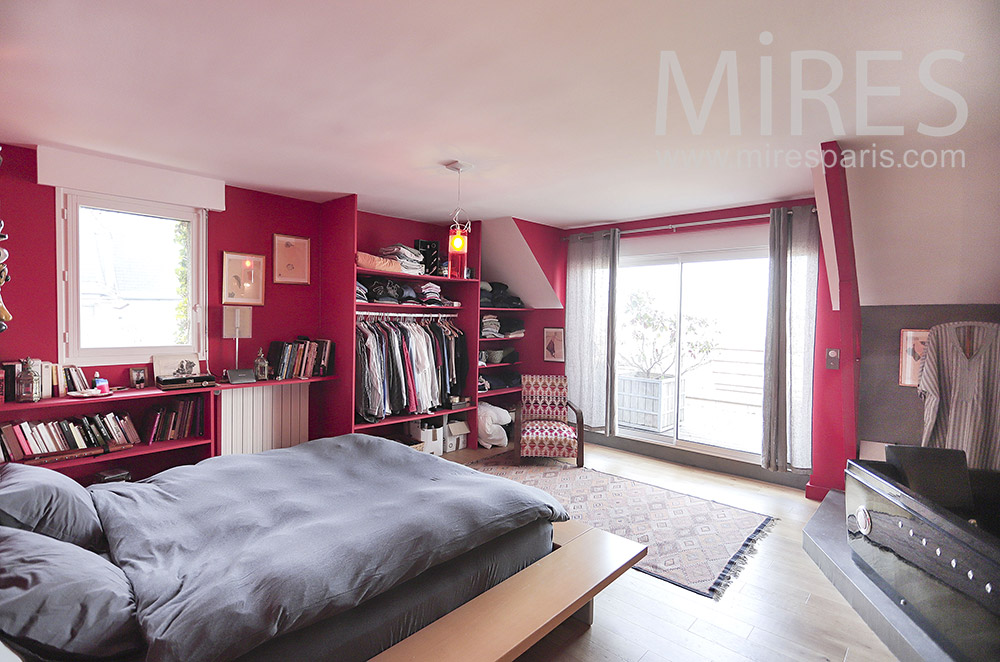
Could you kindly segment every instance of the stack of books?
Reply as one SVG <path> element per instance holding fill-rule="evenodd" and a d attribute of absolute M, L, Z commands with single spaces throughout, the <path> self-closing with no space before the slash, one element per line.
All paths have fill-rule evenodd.
<path fill-rule="evenodd" d="M 106 413 L 89 415 L 52 421 L 38 422 L 25 421 L 0 424 L 0 448 L 5 459 L 9 461 L 20 461 L 29 464 L 42 464 L 79 457 L 123 450 L 141 442 L 129 413 Z"/>
<path fill-rule="evenodd" d="M 144 442 L 148 443 L 204 436 L 204 399 L 199 395 L 194 396 L 173 398 L 168 404 L 150 409 L 147 413 L 141 438 Z"/>
<path fill-rule="evenodd" d="M 323 376 L 328 375 L 332 364 L 334 343 L 329 340 L 321 339 L 311 340 L 300 335 L 296 340 L 290 342 L 272 341 L 269 348 L 268 357 L 269 373 L 275 379 L 305 378 Z"/>

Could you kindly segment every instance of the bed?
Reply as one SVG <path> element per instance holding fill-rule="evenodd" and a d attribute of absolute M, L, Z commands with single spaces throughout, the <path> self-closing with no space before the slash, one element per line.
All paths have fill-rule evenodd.
<path fill-rule="evenodd" d="M 132 660 L 366 660 L 546 556 L 552 549 L 552 523 L 568 519 L 561 505 L 546 493 L 417 452 L 382 438 L 351 434 L 258 454 L 212 458 L 193 466 L 176 467 L 144 481 L 83 487 L 52 471 L 20 465 L 0 466 L 0 631 L 5 642 L 26 660 L 107 657 Z"/>

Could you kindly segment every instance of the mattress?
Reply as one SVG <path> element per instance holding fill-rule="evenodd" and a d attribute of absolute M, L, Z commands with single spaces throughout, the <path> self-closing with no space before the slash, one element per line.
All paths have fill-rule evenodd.
<path fill-rule="evenodd" d="M 349 611 L 291 633 L 277 637 L 238 658 L 239 662 L 268 662 L 336 660 L 340 662 L 358 662 L 369 659 L 543 557 L 552 550 L 552 524 L 547 521 L 538 521 L 506 534 L 449 562 L 437 566 L 387 592 L 366 601 Z"/>

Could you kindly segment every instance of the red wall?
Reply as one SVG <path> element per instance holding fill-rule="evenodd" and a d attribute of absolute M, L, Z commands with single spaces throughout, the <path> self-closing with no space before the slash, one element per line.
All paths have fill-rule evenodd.
<path fill-rule="evenodd" d="M 298 335 L 317 337 L 320 329 L 319 316 L 315 313 L 320 309 L 321 293 L 320 289 L 323 250 L 322 237 L 318 234 L 319 206 L 314 203 L 238 188 L 226 187 L 226 211 L 208 213 L 208 321 L 210 366 L 214 374 L 221 375 L 223 370 L 234 366 L 235 340 L 223 339 L 222 272 L 223 251 L 265 255 L 264 306 L 252 306 L 252 337 L 240 340 L 239 366 L 250 368 L 259 348 L 267 354 L 269 343 L 276 340 L 287 341 Z M 274 233 L 310 237 L 311 266 L 310 285 L 273 283 L 273 237 Z"/>
<path fill-rule="evenodd" d="M 4 231 L 10 238 L 1 244 L 10 254 L 7 263 L 11 280 L 0 289 L 0 294 L 13 318 L 8 324 L 8 329 L 0 335 L 0 360 L 12 360 L 29 356 L 55 362 L 57 355 L 57 336 L 55 188 L 37 185 L 36 160 L 33 150 L 4 145 L 2 151 L 3 162 L 0 166 L 0 216 L 5 222 Z"/>
<path fill-rule="evenodd" d="M 240 365 L 249 368 L 259 346 L 266 348 L 271 340 L 287 340 L 298 334 L 313 335 L 320 329 L 316 314 L 309 314 L 319 306 L 321 291 L 322 239 L 319 235 L 319 204 L 236 188 L 226 187 L 227 211 L 208 213 L 208 319 L 210 368 L 217 376 L 234 361 L 235 341 L 222 339 L 221 276 L 223 250 L 266 255 L 265 305 L 253 308 L 253 338 L 241 340 Z M 0 361 L 30 356 L 56 362 L 58 355 L 55 188 L 37 184 L 35 150 L 3 145 L 0 169 L 0 208 L 9 240 L 2 244 L 11 254 L 7 262 L 12 280 L 0 290 L 13 319 L 0 337 Z M 312 285 L 289 285 L 272 283 L 273 236 L 273 232 L 312 237 Z M 128 385 L 128 366 L 93 366 L 86 369 L 88 377 L 97 369 L 114 385 Z"/>

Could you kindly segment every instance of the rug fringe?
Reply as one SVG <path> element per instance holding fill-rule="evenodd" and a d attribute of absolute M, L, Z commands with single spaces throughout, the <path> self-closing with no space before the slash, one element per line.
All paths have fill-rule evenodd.
<path fill-rule="evenodd" d="M 779 518 L 769 517 L 746 539 L 741 547 L 732 557 L 709 590 L 711 598 L 715 601 L 719 601 L 725 592 L 748 564 L 751 557 L 757 553 L 758 549 L 757 545 L 762 540 L 772 531 Z"/>

